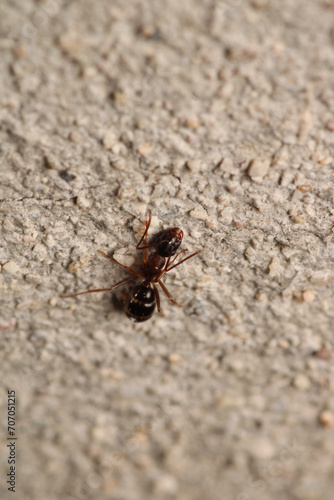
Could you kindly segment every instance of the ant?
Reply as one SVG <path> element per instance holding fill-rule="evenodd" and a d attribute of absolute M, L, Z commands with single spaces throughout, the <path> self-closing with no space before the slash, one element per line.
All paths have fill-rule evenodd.
<path fill-rule="evenodd" d="M 101 254 L 124 268 L 134 276 L 126 278 L 111 287 L 103 289 L 95 289 L 70 295 L 59 295 L 63 298 L 74 297 L 82 294 L 109 291 L 113 290 L 125 284 L 133 281 L 139 278 L 142 282 L 130 289 L 125 305 L 125 312 L 130 319 L 135 322 L 142 322 L 150 319 L 154 312 L 156 305 L 159 313 L 161 312 L 159 291 L 156 284 L 159 284 L 171 303 L 179 305 L 171 296 L 161 279 L 166 273 L 178 266 L 187 260 L 202 252 L 202 250 L 196 252 L 183 259 L 175 265 L 174 263 L 178 256 L 187 251 L 187 249 L 182 250 L 176 254 L 181 244 L 183 237 L 183 232 L 180 228 L 176 227 L 164 230 L 157 234 L 153 239 L 151 244 L 148 244 L 147 237 L 148 232 L 151 222 L 151 211 L 149 211 L 149 216 L 146 222 L 146 228 L 144 233 L 136 247 L 136 250 L 144 250 L 143 263 L 139 273 L 128 267 L 122 264 L 112 257 L 99 250 Z M 147 257 L 147 251 L 150 247 L 156 249 Z M 144 245 L 141 245 L 144 239 Z"/>

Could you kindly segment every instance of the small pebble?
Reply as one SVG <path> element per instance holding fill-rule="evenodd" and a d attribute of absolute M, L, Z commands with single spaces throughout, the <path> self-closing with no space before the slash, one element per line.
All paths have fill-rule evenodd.
<path fill-rule="evenodd" d="M 305 222 L 305 216 L 303 212 L 299 211 L 290 210 L 289 213 L 289 215 L 293 221 L 297 224 L 304 224 Z"/>
<path fill-rule="evenodd" d="M 309 279 L 312 284 L 316 286 L 324 286 L 330 283 L 334 280 L 334 272 L 330 269 L 326 270 L 324 270 L 314 271 Z"/>
<path fill-rule="evenodd" d="M 259 199 L 255 199 L 253 202 L 254 207 L 261 213 L 265 213 L 264 212 L 266 208 L 266 204 L 265 204 L 260 200 Z"/>
<path fill-rule="evenodd" d="M 299 200 L 302 196 L 302 193 L 301 192 L 298 188 L 294 191 L 291 201 L 294 203 Z"/>
<path fill-rule="evenodd" d="M 118 155 L 121 154 L 123 149 L 124 149 L 124 145 L 123 145 L 120 143 L 116 143 L 112 145 L 111 150 L 114 155 Z"/>
<path fill-rule="evenodd" d="M 30 283 L 36 285 L 40 284 L 41 282 L 40 276 L 31 274 L 27 274 L 26 276 L 25 274 L 25 280 Z"/>
<path fill-rule="evenodd" d="M 334 132 L 334 120 L 329 121 L 326 125 L 327 129 L 332 132 Z"/>
<path fill-rule="evenodd" d="M 9 261 L 3 266 L 3 270 L 8 273 L 11 274 L 15 274 L 21 272 L 20 268 L 17 263 L 13 261 Z"/>
<path fill-rule="evenodd" d="M 227 224 L 225 225 L 231 224 L 233 216 L 233 211 L 232 207 L 226 207 L 219 213 L 220 217 L 223 224 Z"/>
<path fill-rule="evenodd" d="M 195 208 L 190 212 L 190 216 L 197 219 L 201 220 L 205 220 L 208 216 L 207 212 L 204 210 L 199 208 Z"/>
<path fill-rule="evenodd" d="M 186 164 L 187 167 L 191 172 L 196 173 L 200 172 L 202 168 L 202 164 L 200 160 L 188 160 Z"/>
<path fill-rule="evenodd" d="M 280 182 L 279 180 L 281 186 L 285 187 L 292 183 L 293 179 L 292 178 L 292 173 L 288 171 L 283 171 L 283 172 L 280 178 Z"/>
<path fill-rule="evenodd" d="M 10 321 L 6 322 L 0 323 L 0 330 L 3 330 L 17 326 L 16 325 L 16 319 L 14 318 L 13 317 Z"/>
<path fill-rule="evenodd" d="M 267 460 L 272 457 L 275 451 L 274 445 L 268 438 L 264 437 L 257 437 L 250 440 L 249 445 L 249 450 L 252 455 L 258 459 Z"/>
<path fill-rule="evenodd" d="M 53 155 L 49 153 L 48 153 L 44 156 L 44 160 L 47 168 L 57 170 L 60 168 L 60 164 L 57 158 Z"/>
<path fill-rule="evenodd" d="M 119 104 L 123 104 L 127 102 L 128 101 L 130 97 L 129 94 L 124 91 L 120 90 L 115 90 L 117 91 L 113 92 L 112 96 L 115 102 Z"/>
<path fill-rule="evenodd" d="M 271 262 L 269 266 L 269 274 L 271 277 L 275 277 L 280 275 L 281 271 L 281 266 L 280 261 L 278 257 L 274 257 Z"/>
<path fill-rule="evenodd" d="M 104 145 L 106 149 L 112 149 L 112 148 L 115 144 L 117 142 L 117 138 L 115 134 L 112 130 L 108 130 L 104 135 L 103 140 L 103 145 Z"/>
<path fill-rule="evenodd" d="M 157 496 L 175 495 L 177 493 L 178 489 L 178 484 L 177 480 L 174 476 L 167 474 L 165 474 L 160 477 L 156 481 L 154 485 L 154 491 Z"/>
<path fill-rule="evenodd" d="M 219 169 L 224 172 L 229 173 L 234 173 L 235 169 L 236 170 L 232 159 L 229 157 L 224 157 L 219 164 Z"/>
<path fill-rule="evenodd" d="M 319 421 L 322 426 L 323 424 L 323 427 L 329 428 L 333 427 L 334 423 L 334 415 L 331 411 L 327 410 L 325 410 L 321 412 L 319 416 Z"/>
<path fill-rule="evenodd" d="M 269 196 L 270 197 L 268 197 L 271 202 L 275 204 L 282 204 L 285 200 L 286 198 L 284 193 L 283 190 L 277 189 L 273 189 Z"/>
<path fill-rule="evenodd" d="M 310 184 L 303 184 L 298 186 L 297 185 L 297 189 L 300 191 L 304 194 L 310 191 L 311 191 L 312 187 Z"/>
<path fill-rule="evenodd" d="M 212 217 L 208 219 L 207 219 L 205 224 L 207 228 L 208 228 L 213 231 L 216 229 L 217 229 L 218 226 L 216 218 L 212 218 Z"/>
<path fill-rule="evenodd" d="M 263 182 L 262 181 L 264 177 L 267 173 L 269 169 L 270 163 L 269 159 L 265 158 L 255 158 L 251 163 L 248 169 L 248 174 L 251 178 L 253 181 L 258 182 Z"/>
<path fill-rule="evenodd" d="M 86 209 L 91 207 L 91 201 L 83 195 L 78 195 L 76 199 L 76 205 L 80 208 Z"/>
<path fill-rule="evenodd" d="M 332 357 L 332 352 L 329 347 L 325 346 L 324 345 L 321 349 L 315 352 L 316 357 L 323 360 L 330 360 Z"/>
<path fill-rule="evenodd" d="M 245 224 L 245 222 L 241 220 L 233 219 L 233 222 L 236 228 L 238 228 L 238 229 L 243 227 Z"/>
<path fill-rule="evenodd" d="M 46 245 L 47 247 L 51 248 L 55 246 L 56 242 L 52 235 L 48 234 L 50 235 L 47 235 L 45 239 L 43 241 Z"/>
<path fill-rule="evenodd" d="M 325 166 L 331 164 L 333 162 L 333 158 L 331 157 L 323 157 L 318 160 L 318 163 L 322 165 L 323 166 Z"/>
<path fill-rule="evenodd" d="M 189 128 L 191 128 L 195 130 L 199 127 L 199 121 L 194 117 L 187 117 L 184 122 L 185 126 Z"/>
<path fill-rule="evenodd" d="M 153 148 L 148 144 L 145 143 L 141 145 L 137 148 L 138 153 L 143 156 L 149 155 L 152 151 Z"/>
<path fill-rule="evenodd" d="M 260 291 L 256 293 L 255 298 L 258 302 L 264 303 L 267 302 L 267 295 L 263 292 Z"/>
<path fill-rule="evenodd" d="M 28 242 L 34 242 L 36 239 L 38 235 L 38 232 L 33 230 L 31 231 L 24 232 L 26 233 L 23 237 L 23 241 Z"/>
<path fill-rule="evenodd" d="M 293 386 L 298 389 L 302 390 L 306 390 L 310 388 L 311 383 L 309 379 L 306 375 L 302 374 L 297 374 L 293 380 Z"/>
<path fill-rule="evenodd" d="M 120 187 L 117 193 L 117 198 L 121 200 L 126 199 L 135 199 L 137 196 L 135 189 L 130 186 L 126 186 L 126 185 Z"/>
<path fill-rule="evenodd" d="M 159 30 L 154 25 L 148 24 L 147 24 L 140 26 L 140 28 L 138 29 L 138 33 L 142 36 L 146 38 L 154 38 L 159 32 Z"/>
<path fill-rule="evenodd" d="M 306 302 L 312 302 L 314 300 L 315 296 L 314 292 L 311 290 L 305 290 L 302 294 L 303 301 Z"/>
<path fill-rule="evenodd" d="M 91 432 L 91 436 L 94 441 L 96 441 L 103 442 L 105 438 L 106 432 L 106 431 L 105 427 L 101 426 L 96 426 L 92 428 Z"/>
<path fill-rule="evenodd" d="M 16 45 L 13 51 L 14 56 L 18 59 L 26 59 L 28 54 L 28 50 L 26 46 L 24 45 L 18 44 L 20 45 Z"/>
<path fill-rule="evenodd" d="M 231 78 L 230 75 L 224 67 L 222 68 L 220 68 L 217 73 L 217 77 L 219 81 L 226 82 Z"/>
<path fill-rule="evenodd" d="M 58 43 L 61 48 L 64 52 L 68 54 L 72 54 L 78 51 L 81 47 L 81 43 L 78 38 L 77 38 L 75 33 L 65 33 L 58 38 Z"/>
<path fill-rule="evenodd" d="M 74 143 L 79 144 L 82 142 L 82 138 L 80 133 L 77 131 L 73 131 L 69 133 L 69 140 Z"/>
<path fill-rule="evenodd" d="M 269 0 L 252 0 L 251 4 L 252 4 L 253 7 L 257 9 L 261 9 L 267 5 L 268 1 Z"/>
<path fill-rule="evenodd" d="M 40 255 L 41 258 L 45 258 L 47 254 L 47 250 L 44 244 L 40 243 L 38 243 L 33 247 L 33 251 Z"/>
<path fill-rule="evenodd" d="M 180 363 L 181 358 L 180 357 L 177 353 L 173 353 L 168 356 L 168 360 L 170 363 L 175 365 Z"/>

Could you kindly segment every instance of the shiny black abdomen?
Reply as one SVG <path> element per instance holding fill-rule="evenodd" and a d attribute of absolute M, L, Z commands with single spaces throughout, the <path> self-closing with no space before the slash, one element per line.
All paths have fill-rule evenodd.
<path fill-rule="evenodd" d="M 150 319 L 154 312 L 156 305 L 155 295 L 152 287 L 144 282 L 136 286 L 130 291 L 126 304 L 126 308 L 125 308 L 127 316 L 134 322 L 142 322 Z"/>

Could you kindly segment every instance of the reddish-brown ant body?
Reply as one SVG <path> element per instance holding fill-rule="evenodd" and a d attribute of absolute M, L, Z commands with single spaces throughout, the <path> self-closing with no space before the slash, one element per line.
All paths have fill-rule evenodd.
<path fill-rule="evenodd" d="M 134 275 L 125 279 L 106 289 L 94 289 L 67 296 L 59 295 L 64 298 L 74 297 L 82 294 L 109 291 L 113 290 L 120 286 L 140 278 L 142 282 L 131 289 L 128 295 L 125 306 L 125 311 L 128 317 L 133 321 L 138 322 L 142 322 L 150 319 L 154 312 L 156 305 L 159 312 L 161 312 L 160 305 L 160 297 L 156 284 L 159 284 L 162 289 L 172 303 L 178 305 L 176 301 L 172 298 L 167 289 L 161 280 L 163 275 L 201 252 L 200 250 L 183 259 L 178 263 L 173 265 L 178 256 L 187 251 L 187 248 L 176 253 L 181 244 L 183 237 L 183 232 L 180 228 L 176 227 L 162 231 L 154 237 L 151 244 L 148 245 L 147 236 L 151 221 L 151 211 L 149 211 L 149 217 L 146 223 L 146 228 L 142 237 L 136 247 L 136 250 L 144 250 L 143 263 L 139 273 L 128 267 L 120 263 L 112 257 L 99 250 L 101 254 L 110 259 Z M 154 247 L 154 251 L 147 257 L 147 250 Z M 141 245 L 144 239 L 144 246 Z"/>

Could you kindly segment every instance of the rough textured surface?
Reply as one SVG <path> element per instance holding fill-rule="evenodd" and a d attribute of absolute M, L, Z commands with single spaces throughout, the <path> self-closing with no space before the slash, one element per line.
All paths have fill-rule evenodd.
<path fill-rule="evenodd" d="M 178 499 L 238 500 L 265 499 L 324 500 L 333 498 L 333 350 L 334 216 L 334 102 L 333 1 L 247 0 L 89 1 L 54 0 L 15 2 L 6 1 L 0 4 L 0 143 L 1 385 L 1 499 L 9 494 L 4 478 L 8 470 L 6 450 L 7 389 L 17 390 L 18 498 L 40 500 L 97 498 L 101 500 Z M 131 324 L 110 294 L 95 294 L 64 300 L 57 295 L 111 285 L 127 274 L 96 252 L 100 248 L 131 266 L 141 261 L 135 250 L 149 207 L 153 213 L 151 234 L 163 227 L 178 225 L 185 231 L 183 248 L 205 251 L 169 274 L 164 281 L 175 298 L 186 306 L 181 310 L 162 297 L 163 313 L 140 325 Z"/>

